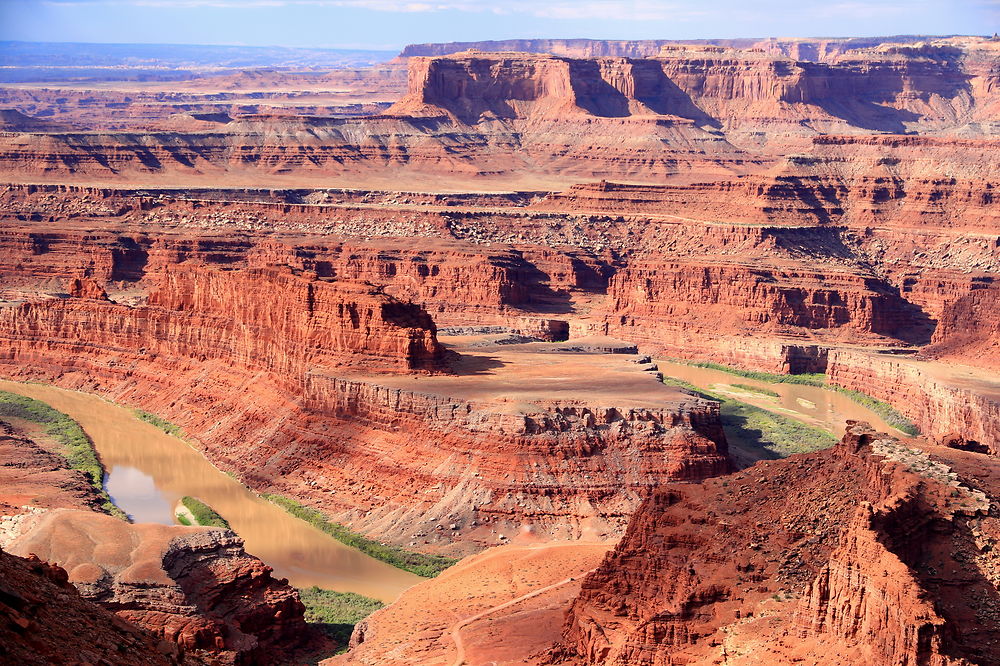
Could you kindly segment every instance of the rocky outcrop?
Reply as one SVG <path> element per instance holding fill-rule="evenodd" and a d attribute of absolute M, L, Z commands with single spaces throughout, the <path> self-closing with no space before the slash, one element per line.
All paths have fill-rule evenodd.
<path fill-rule="evenodd" d="M 439 366 L 442 352 L 435 339 L 433 322 L 421 308 L 376 294 L 366 285 L 329 282 L 281 268 L 222 271 L 187 266 L 162 273 L 160 285 L 149 293 L 148 306 L 135 308 L 90 298 L 51 299 L 22 305 L 2 311 L 5 334 L 12 343 L 6 358 L 16 359 L 18 345 L 27 352 L 31 338 L 41 334 L 70 348 L 87 344 L 75 333 L 85 326 L 117 352 L 140 357 L 155 354 L 192 358 L 214 357 L 245 365 L 253 362 L 263 369 L 300 377 L 312 366 L 365 365 L 387 369 L 433 369 Z M 277 303 L 268 290 L 286 300 Z"/>
<path fill-rule="evenodd" d="M 981 534 L 996 527 L 989 513 L 993 498 L 959 483 L 951 469 L 862 425 L 851 425 L 841 443 L 831 450 L 758 465 L 732 476 L 695 486 L 667 486 L 650 498 L 634 517 L 623 540 L 598 569 L 587 577 L 568 617 L 562 646 L 548 654 L 548 663 L 625 664 L 680 663 L 763 663 L 950 664 L 990 663 L 998 657 L 990 638 L 1000 631 L 994 619 L 996 564 Z"/>
<path fill-rule="evenodd" d="M 840 545 L 830 556 L 830 560 L 805 591 L 795 618 L 801 626 L 800 635 L 804 638 L 815 636 L 830 636 L 849 644 L 862 644 L 863 659 L 869 663 L 902 665 L 912 661 L 938 664 L 967 663 L 949 658 L 945 649 L 948 639 L 945 619 L 938 614 L 932 601 L 927 599 L 918 581 L 898 555 L 879 540 L 886 530 L 884 523 L 898 517 L 894 515 L 877 515 L 870 504 L 861 504 Z"/>
<path fill-rule="evenodd" d="M 244 178 L 249 171 L 257 181 L 280 180 L 281 174 L 362 176 L 387 167 L 417 177 L 434 172 L 475 180 L 488 176 L 558 175 L 562 178 L 619 178 L 662 181 L 664 176 L 712 178 L 765 171 L 779 157 L 806 150 L 815 136 L 926 133 L 947 133 L 972 137 L 995 136 L 995 41 L 969 38 L 861 49 L 813 63 L 784 55 L 794 49 L 774 45 L 738 50 L 708 46 L 668 47 L 655 57 L 571 57 L 533 53 L 458 53 L 431 58 L 410 57 L 409 92 L 383 114 L 356 119 L 270 113 L 245 114 L 216 128 L 182 123 L 175 131 L 104 133 L 70 132 L 9 132 L 0 137 L 0 169 L 10 180 L 141 179 L 151 183 L 165 176 Z M 867 184 L 879 200 L 895 200 L 892 178 Z"/>
<path fill-rule="evenodd" d="M 109 300 L 106 292 L 102 286 L 95 280 L 91 278 L 74 278 L 69 281 L 67 292 L 68 290 L 70 297 L 99 300 Z"/>
<path fill-rule="evenodd" d="M 131 525 L 119 519 L 91 512 L 56 509 L 37 515 L 7 547 L 12 554 L 27 555 L 31 552 L 50 562 L 58 562 L 83 598 L 97 603 L 126 620 L 197 655 L 202 654 L 224 662 L 281 663 L 281 656 L 296 647 L 306 634 L 303 607 L 295 590 L 284 581 L 271 578 L 269 567 L 243 551 L 242 541 L 230 531 L 148 524 Z"/>
<path fill-rule="evenodd" d="M 150 634 L 81 596 L 69 582 L 66 571 L 58 566 L 45 563 L 33 556 L 21 558 L 0 550 L 0 657 L 5 663 L 44 666 L 55 663 L 103 663 L 115 666 L 161 666 L 205 663 L 193 655 L 186 655 L 176 646 L 156 639 Z"/>
<path fill-rule="evenodd" d="M 962 287 L 968 286 L 968 291 L 954 299 L 945 301 L 937 318 L 937 325 L 930 346 L 923 350 L 923 354 L 933 358 L 942 358 L 1000 371 L 1000 284 L 994 275 L 972 276 Z"/>
<path fill-rule="evenodd" d="M 693 263 L 669 262 L 659 259 L 632 262 L 614 276 L 609 287 L 609 332 L 625 338 L 653 342 L 657 337 L 668 338 L 659 329 L 675 326 L 687 332 L 718 331 L 768 332 L 792 334 L 802 329 L 829 329 L 831 333 L 841 332 L 855 340 L 869 333 L 903 338 L 914 328 L 913 307 L 901 299 L 893 288 L 873 275 L 868 276 L 846 273 L 819 273 L 786 264 L 781 266 Z M 664 322 L 654 328 L 652 322 Z"/>
<path fill-rule="evenodd" d="M 141 236 L 130 243 L 132 261 L 116 260 L 123 235 L 108 239 L 101 271 L 130 275 L 112 294 L 136 305 L 78 297 L 35 299 L 0 310 L 8 375 L 57 382 L 60 386 L 93 391 L 175 421 L 200 442 L 213 463 L 237 474 L 252 487 L 303 498 L 363 531 L 409 545 L 426 540 L 429 547 L 467 551 L 527 529 L 564 538 L 587 532 L 616 533 L 640 499 L 659 479 L 700 479 L 726 471 L 725 442 L 714 406 L 687 396 L 677 397 L 632 363 L 623 382 L 639 381 L 636 396 L 666 391 L 656 408 L 631 398 L 594 397 L 594 386 L 555 374 L 550 396 L 475 397 L 484 382 L 467 379 L 498 365 L 483 351 L 432 390 L 409 378 L 396 378 L 407 386 L 393 385 L 394 373 L 446 369 L 446 357 L 427 313 L 359 283 L 321 277 L 317 274 L 382 279 L 386 291 L 405 288 L 450 305 L 455 319 L 475 313 L 456 303 L 458 289 L 486 291 L 478 303 L 465 303 L 542 340 L 566 338 L 566 321 L 526 315 L 502 300 L 531 300 L 543 265 L 555 281 L 587 285 L 585 269 L 550 252 L 512 252 L 483 258 L 524 288 L 489 301 L 495 280 L 455 286 L 440 280 L 433 267 L 447 256 L 404 254 L 401 249 L 363 255 L 346 246 L 308 245 L 296 248 L 272 242 L 172 240 L 156 244 Z M 66 269 L 60 262 L 75 243 L 51 237 L 32 271 L 54 275 Z M 284 257 L 318 269 L 245 268 Z M 476 278 L 476 265 L 447 268 Z M 577 352 L 541 347 L 537 353 L 556 352 L 571 358 Z M 136 287 L 145 284 L 147 295 L 136 298 Z M 246 397 L 218 401 L 218 395 Z"/>
<path fill-rule="evenodd" d="M 209 351 L 217 348 L 238 350 L 236 360 L 249 364 L 250 359 L 275 373 L 301 376 L 310 368 L 348 364 L 369 364 L 381 362 L 393 370 L 440 369 L 443 351 L 435 339 L 435 326 L 429 315 L 421 307 L 377 294 L 368 285 L 318 279 L 315 275 L 297 274 L 290 269 L 272 268 L 230 271 L 182 266 L 164 271 L 160 283 L 149 295 L 148 306 L 173 312 L 192 313 L 219 320 L 220 335 L 234 335 L 228 345 L 205 340 L 191 346 L 187 354 L 217 355 Z"/>
<path fill-rule="evenodd" d="M 142 642 L 155 647 L 156 655 L 148 663 L 280 663 L 301 644 L 323 642 L 307 632 L 297 594 L 286 582 L 270 578 L 270 568 L 243 550 L 242 541 L 229 531 L 147 524 L 130 524 L 104 513 L 100 497 L 85 474 L 70 469 L 66 459 L 0 421 L 0 545 L 10 553 L 30 558 L 36 555 L 58 566 L 52 569 L 35 561 L 34 571 L 55 572 L 78 588 L 83 598 L 75 600 L 76 591 L 62 593 L 56 606 L 72 618 L 75 612 L 90 615 L 99 636 L 84 653 L 106 650 L 100 607 L 88 608 L 87 599 L 119 616 L 111 623 L 126 644 L 135 644 L 135 654 L 144 654 Z M 59 654 L 60 647 L 73 645 L 69 636 L 59 641 L 43 637 L 44 623 L 30 615 L 38 613 L 37 598 L 14 598 L 13 617 L 23 640 L 36 646 L 39 654 Z M 125 654 L 109 658 L 111 663 L 137 663 Z M 8 599 L 0 588 L 0 617 Z"/>

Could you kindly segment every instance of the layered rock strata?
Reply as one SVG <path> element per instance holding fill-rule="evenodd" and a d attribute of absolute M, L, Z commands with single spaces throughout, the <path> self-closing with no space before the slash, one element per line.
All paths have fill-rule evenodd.
<path fill-rule="evenodd" d="M 475 398 L 476 376 L 498 365 L 488 351 L 469 356 L 453 370 L 466 378 L 441 376 L 432 390 L 420 390 L 420 377 L 400 379 L 413 387 L 394 386 L 392 373 L 445 369 L 446 357 L 427 314 L 417 306 L 397 302 L 362 285 L 316 278 L 284 268 L 224 269 L 188 263 L 161 266 L 144 305 L 129 306 L 97 298 L 71 297 L 29 301 L 0 311 L 6 346 L 4 368 L 9 376 L 53 381 L 64 387 L 90 390 L 163 416 L 199 439 L 211 460 L 257 489 L 277 491 L 305 500 L 371 534 L 408 544 L 465 551 L 529 530 L 569 539 L 584 533 L 615 534 L 648 489 L 664 478 L 697 479 L 726 471 L 725 442 L 714 405 L 669 391 L 636 365 L 615 360 L 626 381 L 637 382 L 636 394 L 663 393 L 661 404 L 592 396 L 594 387 L 585 386 L 575 393 L 563 374 L 551 380 L 566 399 L 523 398 L 525 405 L 512 410 L 504 397 Z M 217 400 L 219 395 L 246 396 L 233 401 Z"/>
<path fill-rule="evenodd" d="M 832 350 L 829 355 L 828 380 L 834 385 L 866 393 L 891 404 L 908 417 L 927 435 L 936 440 L 953 439 L 975 448 L 981 447 L 994 454 L 1000 453 L 1000 383 L 994 373 L 972 366 L 941 366 L 925 361 L 892 355 L 867 353 L 856 350 Z"/>
<path fill-rule="evenodd" d="M 280 663 L 304 643 L 321 640 L 307 631 L 297 592 L 284 581 L 271 579 L 269 567 L 243 550 L 242 541 L 231 532 L 215 529 L 132 523 L 98 512 L 102 501 L 84 473 L 70 469 L 65 457 L 0 421 L 0 539 L 2 567 L 17 556 L 40 557 L 54 566 L 35 561 L 28 568 L 50 577 L 68 589 L 59 594 L 59 607 L 70 624 L 84 614 L 93 625 L 95 641 L 80 654 L 100 654 L 111 663 Z M 11 589 L 0 589 L 0 614 L 15 624 L 8 626 L 19 636 L 5 647 L 15 652 L 32 645 L 38 655 L 57 655 L 75 639 L 69 635 L 54 640 L 46 613 L 39 610 L 39 597 L 14 594 Z M 116 614 L 110 623 L 122 645 L 133 646 L 124 652 L 107 654 L 106 611 Z M 15 563 L 4 585 L 20 585 L 24 576 Z M 152 645 L 155 651 L 141 661 Z"/>
<path fill-rule="evenodd" d="M 549 663 L 625 664 L 688 663 L 784 664 L 805 661 L 822 664 L 955 664 L 990 663 L 996 659 L 996 563 L 989 546 L 998 526 L 991 514 L 992 499 L 980 491 L 963 486 L 949 468 L 862 425 L 854 425 L 835 449 L 756 466 L 727 478 L 695 486 L 663 488 L 636 513 L 622 542 L 585 582 L 569 613 L 562 646 L 548 655 Z"/>
<path fill-rule="evenodd" d="M 283 176 L 371 176 L 386 166 L 414 173 L 443 172 L 474 180 L 490 175 L 522 179 L 526 173 L 571 178 L 613 177 L 648 180 L 670 175 L 725 175 L 755 171 L 774 163 L 773 157 L 806 148 L 817 134 L 903 134 L 914 131 L 995 137 L 995 66 L 998 50 L 994 41 L 969 38 L 859 49 L 823 63 L 796 60 L 775 49 L 731 49 L 696 46 L 665 50 L 655 58 L 573 58 L 543 54 L 469 52 L 433 58 L 410 58 L 409 93 L 382 115 L 348 119 L 251 113 L 207 129 L 195 123 L 177 130 L 110 134 L 79 132 L 6 132 L 0 139 L 0 168 L 13 180 L 85 178 L 105 180 L 214 177 L 265 180 L 280 181 Z M 890 200 L 895 189 L 889 181 L 871 185 Z"/>
<path fill-rule="evenodd" d="M 119 302 L 141 305 L 178 263 L 195 261 L 209 268 L 262 269 L 279 262 L 325 279 L 369 282 L 395 298 L 420 304 L 443 326 L 493 325 L 545 339 L 606 333 L 638 342 L 659 353 L 777 372 L 825 372 L 827 348 L 847 343 L 881 347 L 912 347 L 930 343 L 926 356 L 964 363 L 990 364 L 995 337 L 991 295 L 1000 257 L 985 198 L 974 206 L 967 198 L 905 192 L 904 205 L 880 203 L 876 218 L 866 202 L 839 200 L 842 185 L 813 191 L 816 202 L 828 196 L 844 211 L 834 225 L 818 222 L 819 208 L 782 208 L 795 224 L 776 224 L 777 213 L 761 224 L 703 222 L 688 216 L 712 214 L 668 188 L 605 183 L 552 195 L 408 195 L 358 191 L 205 190 L 188 199 L 173 192 L 42 186 L 10 187 L 3 195 L 12 223 L 0 239 L 0 269 L 4 277 L 3 299 L 14 303 L 36 300 L 40 294 L 67 293 L 63 281 L 85 275 L 105 284 Z M 894 147 L 898 181 L 904 189 L 920 175 L 919 142 L 909 139 Z M 975 168 L 958 160 L 970 144 L 938 155 L 972 187 Z M 845 152 L 808 167 L 835 173 L 850 161 Z M 410 233 L 424 238 L 416 250 L 396 236 Z M 612 210 L 620 202 L 628 214 L 580 212 L 594 208 Z M 961 431 L 961 423 L 937 422 L 942 433 Z M 288 203 L 326 200 L 331 195 L 344 204 Z M 171 230 L 150 235 L 148 225 L 165 225 Z M 949 216 L 955 228 L 941 227 L 942 214 Z M 47 220 L 59 221 L 61 231 L 46 229 Z M 659 205 L 677 216 L 653 213 Z M 855 179 L 837 176 L 844 188 Z M 241 229 L 235 237 L 216 230 Z M 413 225 L 416 215 L 428 226 Z"/>
<path fill-rule="evenodd" d="M 415 545 L 439 542 L 442 525 L 455 537 L 483 544 L 502 542 L 528 534 L 564 538 L 617 534 L 640 499 L 663 479 L 695 480 L 727 471 L 725 440 L 714 404 L 697 401 L 679 401 L 668 391 L 659 391 L 653 377 L 646 378 L 649 393 L 668 403 L 663 408 L 612 406 L 631 403 L 628 397 L 598 402 L 582 387 L 577 398 L 543 400 L 512 392 L 512 405 L 485 399 L 465 399 L 375 383 L 313 374 L 309 395 L 314 404 L 341 418 L 375 427 L 382 433 L 378 448 L 401 444 L 405 449 L 391 459 L 391 465 L 405 468 L 413 477 L 391 492 L 372 470 L 364 471 L 366 482 L 374 481 L 380 492 L 389 491 L 393 501 L 381 507 L 375 503 L 362 515 L 354 515 L 352 523 L 366 532 L 385 535 Z M 326 460 L 314 477 L 329 475 Z M 381 474 L 398 478 L 401 474 L 384 469 Z M 402 499 L 410 491 L 423 497 Z"/>

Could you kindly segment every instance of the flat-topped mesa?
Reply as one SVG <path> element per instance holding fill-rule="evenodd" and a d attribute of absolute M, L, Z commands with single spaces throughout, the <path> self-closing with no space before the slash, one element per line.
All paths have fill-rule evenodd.
<path fill-rule="evenodd" d="M 729 469 L 717 405 L 663 386 L 642 369 L 621 367 L 610 375 L 625 395 L 601 396 L 581 378 L 568 377 L 576 360 L 531 377 L 496 399 L 478 378 L 388 378 L 378 382 L 357 378 L 341 378 L 313 373 L 308 390 L 310 405 L 317 405 L 357 427 L 370 428 L 369 446 L 392 446 L 392 465 L 382 465 L 378 480 L 363 469 L 351 473 L 351 466 L 372 464 L 358 459 L 330 458 L 316 461 L 306 478 L 321 481 L 346 468 L 350 476 L 363 476 L 375 500 L 362 498 L 357 506 L 337 515 L 365 533 L 389 541 L 413 545 L 420 538 L 432 549 L 464 554 L 525 533 L 557 540 L 621 534 L 628 516 L 649 491 L 664 480 L 696 480 L 723 473 Z M 504 385 L 530 368 L 493 378 Z M 577 399 L 539 397 L 558 392 L 577 394 Z M 311 491 L 310 500 L 331 502 L 322 492 Z M 537 365 L 545 366 L 547 353 L 539 352 Z M 504 358 L 505 364 L 518 361 L 514 356 Z M 637 402 L 637 390 L 646 396 Z M 633 365 L 621 359 L 619 366 Z"/>
<path fill-rule="evenodd" d="M 576 58 L 552 54 L 467 51 L 444 56 L 410 59 L 409 94 L 390 109 L 389 115 L 448 116 L 469 124 L 488 119 L 557 119 L 582 115 L 604 117 L 655 116 L 739 133 L 782 128 L 804 138 L 823 132 L 904 132 L 910 127 L 936 129 L 989 118 L 997 95 L 989 84 L 992 70 L 979 62 L 996 62 L 997 54 L 987 50 L 965 70 L 968 48 L 946 45 L 862 51 L 833 63 L 802 62 L 763 48 L 739 50 L 708 46 L 665 46 L 655 58 L 600 57 Z"/>
<path fill-rule="evenodd" d="M 684 98 L 666 78 L 659 63 L 653 60 L 617 58 L 579 59 L 520 53 L 488 53 L 468 52 L 440 58 L 415 58 L 410 63 L 409 93 L 386 113 L 404 115 L 448 115 L 465 123 L 473 124 L 483 120 L 536 118 L 555 120 L 573 116 L 623 117 L 641 115 L 670 115 L 671 102 L 681 105 Z"/>
<path fill-rule="evenodd" d="M 686 40 L 607 40 L 585 39 L 516 39 L 463 42 L 411 44 L 406 46 L 399 55 L 400 60 L 420 56 L 442 56 L 467 51 L 545 53 L 576 58 L 599 57 L 652 57 L 666 49 L 689 49 L 693 47 L 712 47 L 732 49 L 754 49 L 807 61 L 825 61 L 835 58 L 848 50 L 875 47 L 884 43 L 907 44 L 933 39 L 925 36 L 890 36 L 863 38 L 771 38 L 763 40 L 751 38 Z"/>
<path fill-rule="evenodd" d="M 402 168 L 401 176 L 445 173 L 466 178 L 514 177 L 526 183 L 531 175 L 616 178 L 642 182 L 680 174 L 685 178 L 761 172 L 771 166 L 775 157 L 808 148 L 814 136 L 833 133 L 854 135 L 928 133 L 978 137 L 998 135 L 996 67 L 1000 52 L 988 43 L 943 41 L 919 48 L 869 49 L 821 62 L 799 61 L 769 46 L 744 49 L 698 46 L 664 50 L 661 57 L 569 57 L 549 54 L 468 52 L 409 60 L 409 93 L 382 115 L 340 118 L 251 114 L 209 130 L 181 126 L 174 131 L 86 132 L 2 132 L 0 138 L 0 170 L 7 180 L 26 182 L 98 178 L 155 184 L 165 174 L 238 178 L 241 183 L 293 182 L 296 176 L 371 178 L 371 168 Z"/>

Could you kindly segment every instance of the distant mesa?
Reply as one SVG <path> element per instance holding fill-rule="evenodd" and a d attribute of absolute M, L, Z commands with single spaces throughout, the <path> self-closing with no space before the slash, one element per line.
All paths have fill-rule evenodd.
<path fill-rule="evenodd" d="M 28 116 L 15 109 L 0 109 L 0 131 L 13 132 L 41 132 L 58 131 L 68 129 L 65 125 L 58 124 L 45 119 Z"/>

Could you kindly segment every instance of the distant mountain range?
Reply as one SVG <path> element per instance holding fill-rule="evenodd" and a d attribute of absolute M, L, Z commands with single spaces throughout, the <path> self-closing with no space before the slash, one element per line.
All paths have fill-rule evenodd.
<path fill-rule="evenodd" d="M 171 79 L 186 78 L 203 71 L 256 68 L 278 68 L 283 69 L 306 68 L 331 69 L 366 67 L 390 60 L 397 52 L 342 49 L 232 46 L 216 45 L 119 44 L 0 41 L 0 82 L 63 80 L 68 78 L 103 79 Z"/>

